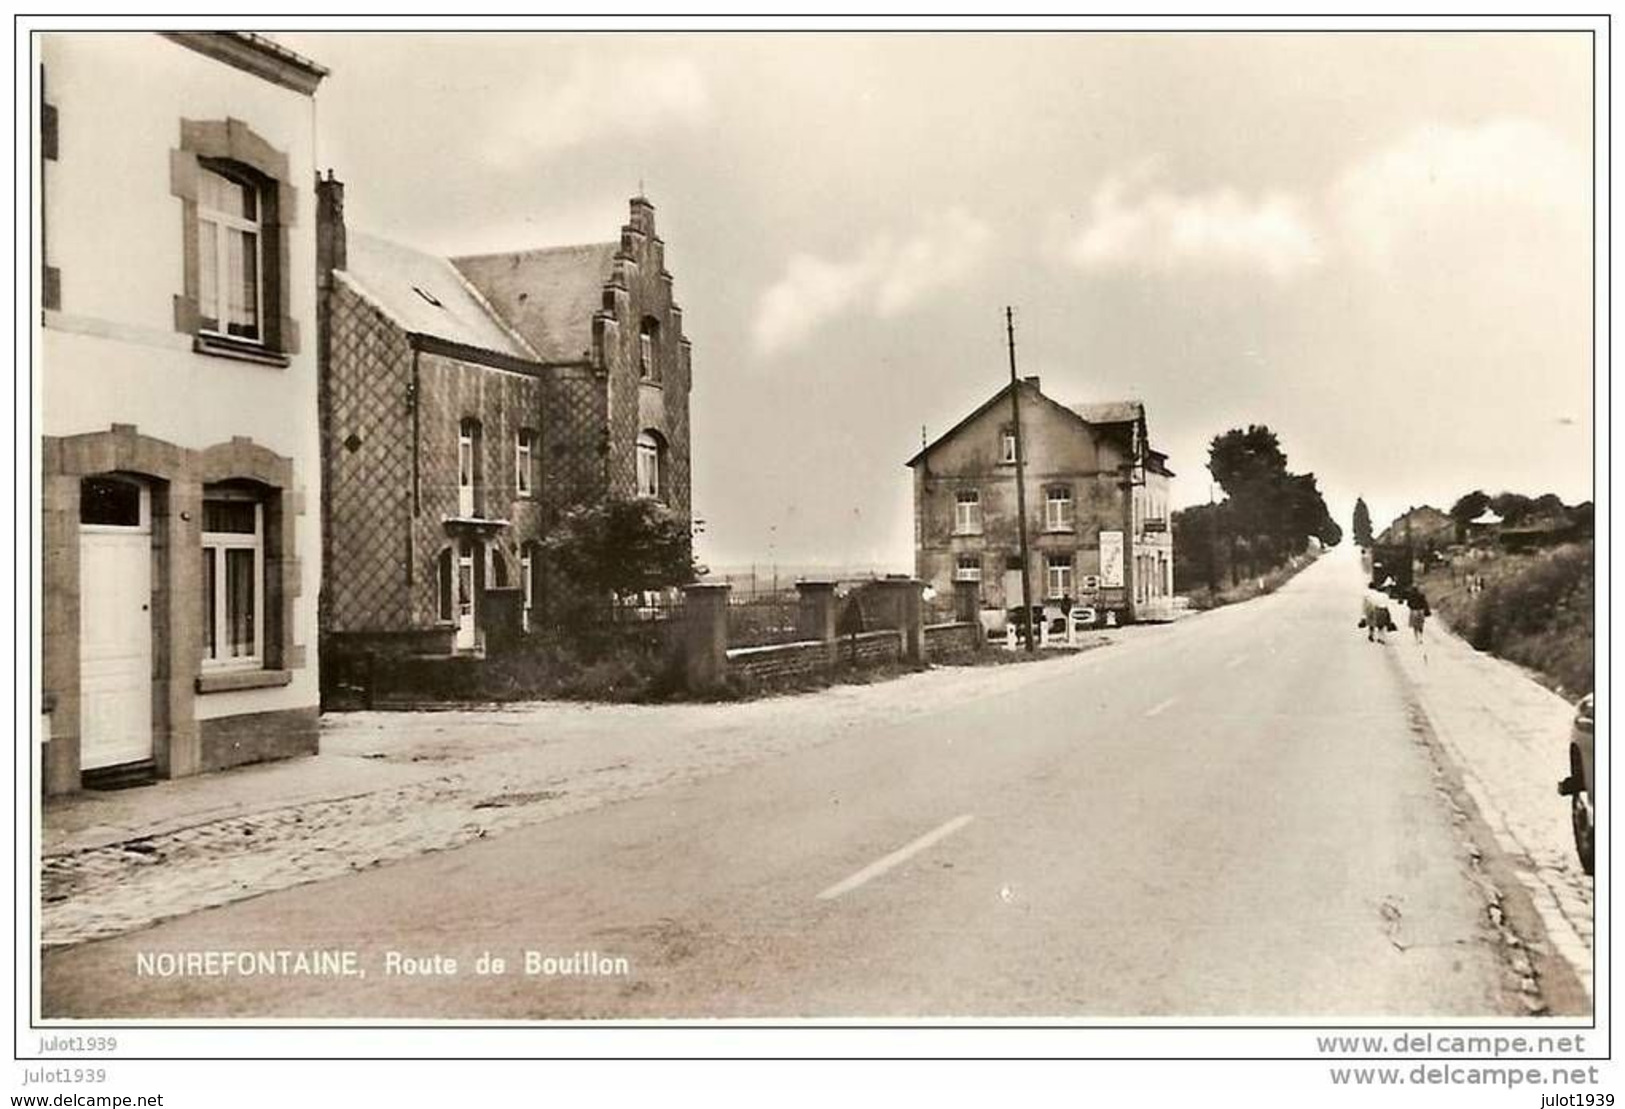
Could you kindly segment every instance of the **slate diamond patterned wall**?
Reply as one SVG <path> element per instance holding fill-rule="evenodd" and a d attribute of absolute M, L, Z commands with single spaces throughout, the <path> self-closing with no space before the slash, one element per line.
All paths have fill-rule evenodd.
<path fill-rule="evenodd" d="M 411 516 L 411 436 L 407 394 L 412 356 L 404 334 L 344 284 L 337 281 L 330 298 L 330 354 L 326 377 L 329 520 L 324 573 L 326 632 L 389 631 L 408 627 L 407 546 Z"/>

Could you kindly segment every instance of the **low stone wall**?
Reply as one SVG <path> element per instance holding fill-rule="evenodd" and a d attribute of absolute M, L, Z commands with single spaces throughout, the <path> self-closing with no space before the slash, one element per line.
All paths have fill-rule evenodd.
<path fill-rule="evenodd" d="M 705 694 L 726 688 L 731 680 L 789 683 L 843 667 L 872 667 L 898 663 L 919 668 L 927 663 L 921 596 L 924 583 L 908 578 L 886 578 L 864 585 L 860 595 L 839 598 L 834 581 L 798 581 L 797 643 L 728 648 L 729 586 L 725 583 L 702 583 L 686 586 L 682 630 L 682 683 L 689 692 Z M 937 637 L 948 655 L 976 648 L 978 628 L 973 624 L 955 624 Z M 959 611 L 974 613 L 974 590 L 966 590 L 957 607 Z"/>
<path fill-rule="evenodd" d="M 902 632 L 892 629 L 883 629 L 838 638 L 836 642 L 838 663 L 863 667 L 895 663 L 904 659 L 904 645 Z"/>
<path fill-rule="evenodd" d="M 727 653 L 728 675 L 742 677 L 751 682 L 791 681 L 814 676 L 828 671 L 830 667 L 830 655 L 827 645 L 820 641 L 813 640 L 786 644 L 730 649 Z"/>
<path fill-rule="evenodd" d="M 957 663 L 970 661 L 981 648 L 983 631 L 979 622 L 953 622 L 926 626 L 923 630 L 927 661 L 934 663 Z"/>

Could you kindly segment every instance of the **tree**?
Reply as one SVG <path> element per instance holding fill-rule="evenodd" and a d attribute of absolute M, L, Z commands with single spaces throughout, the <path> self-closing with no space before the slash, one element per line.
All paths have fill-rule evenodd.
<path fill-rule="evenodd" d="M 1232 429 L 1214 438 L 1210 443 L 1208 468 L 1225 493 L 1233 498 L 1251 487 L 1261 484 L 1268 485 L 1283 478 L 1287 471 L 1287 459 L 1280 447 L 1277 435 L 1265 425 L 1249 425 L 1246 430 Z"/>
<path fill-rule="evenodd" d="M 602 502 L 574 506 L 564 511 L 552 533 L 542 543 L 552 565 L 585 595 L 606 600 L 644 591 L 660 590 L 694 581 L 700 572 L 692 556 L 692 537 L 689 524 L 655 499 L 614 497 Z"/>
<path fill-rule="evenodd" d="M 1508 525 L 1517 525 L 1534 508 L 1535 502 L 1529 497 L 1518 493 L 1504 492 L 1492 497 L 1489 503 Z"/>
<path fill-rule="evenodd" d="M 1360 547 L 1367 548 L 1371 546 L 1374 539 L 1370 512 L 1362 497 L 1357 497 L 1353 513 L 1352 532 L 1355 543 Z"/>
<path fill-rule="evenodd" d="M 1490 496 L 1482 490 L 1475 490 L 1459 498 L 1449 510 L 1449 515 L 1457 522 L 1458 532 L 1492 505 Z"/>

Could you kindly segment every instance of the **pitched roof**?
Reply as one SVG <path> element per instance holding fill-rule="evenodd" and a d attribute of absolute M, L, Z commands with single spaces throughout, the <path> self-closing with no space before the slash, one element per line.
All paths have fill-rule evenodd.
<path fill-rule="evenodd" d="M 1096 425 L 1131 423 L 1144 418 L 1144 407 L 1142 402 L 1135 400 L 1089 404 L 1062 405 L 1043 394 L 1034 380 L 1022 380 L 1023 387 L 1032 389 L 1037 398 L 1086 423 Z M 912 467 L 939 445 L 952 437 L 994 405 L 1008 398 L 1011 385 L 1005 385 L 991 397 L 941 435 L 920 450 L 905 463 Z M 1166 454 L 1152 449 L 1147 444 L 1148 453 L 1158 456 L 1158 471 L 1173 476 L 1162 464 L 1168 459 Z"/>
<path fill-rule="evenodd" d="M 579 362 L 589 357 L 592 346 L 592 318 L 603 306 L 603 289 L 611 277 L 618 241 L 455 258 L 451 261 L 545 362 Z"/>
<path fill-rule="evenodd" d="M 1107 424 L 1130 423 L 1143 419 L 1145 414 L 1143 403 L 1137 400 L 1118 401 L 1099 403 L 1079 403 L 1068 405 L 1071 410 L 1091 424 Z"/>
<path fill-rule="evenodd" d="M 448 260 L 364 232 L 350 231 L 347 235 L 345 276 L 353 287 L 404 330 L 491 352 L 526 359 L 536 359 L 536 353 L 503 324 L 487 303 Z"/>

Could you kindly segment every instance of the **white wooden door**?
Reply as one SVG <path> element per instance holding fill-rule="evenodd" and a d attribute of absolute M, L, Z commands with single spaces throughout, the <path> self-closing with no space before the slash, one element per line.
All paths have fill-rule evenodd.
<path fill-rule="evenodd" d="M 153 756 L 152 711 L 151 528 L 82 527 L 80 537 L 81 769 L 91 769 L 145 760 Z"/>
<path fill-rule="evenodd" d="M 475 543 L 467 538 L 460 541 L 456 581 L 457 623 L 455 646 L 456 650 L 473 650 L 476 645 L 475 556 Z"/>

